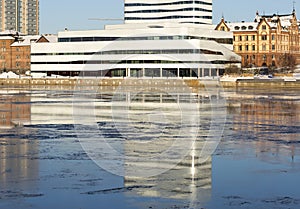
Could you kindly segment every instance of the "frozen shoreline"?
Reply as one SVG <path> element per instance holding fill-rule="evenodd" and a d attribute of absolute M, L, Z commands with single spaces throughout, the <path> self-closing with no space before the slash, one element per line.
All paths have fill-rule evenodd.
<path fill-rule="evenodd" d="M 228 88 L 245 87 L 249 87 L 254 88 L 258 87 L 277 88 L 300 88 L 300 80 L 292 77 L 274 78 L 265 78 L 237 77 L 207 78 L 196 79 L 194 78 L 125 78 L 65 78 L 57 78 L 53 77 L 43 78 L 38 78 L 22 77 L 20 78 L 0 78 L 0 86 L 15 87 L 23 87 L 62 86 L 68 86 L 72 87 L 79 86 L 114 86 L 116 87 L 121 85 L 124 86 L 137 86 L 142 87 L 142 86 L 165 87 L 180 87 L 184 86 L 195 87 L 200 87 L 211 86 Z"/>

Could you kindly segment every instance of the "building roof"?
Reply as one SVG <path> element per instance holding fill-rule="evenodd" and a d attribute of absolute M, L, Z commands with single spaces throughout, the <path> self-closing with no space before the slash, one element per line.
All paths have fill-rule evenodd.
<path fill-rule="evenodd" d="M 0 36 L 0 40 L 14 40 L 14 37 L 10 36 Z"/>
<path fill-rule="evenodd" d="M 37 35 L 33 35 L 35 36 L 21 36 L 18 41 L 14 42 L 11 46 L 30 46 L 32 42 L 33 43 L 36 42 L 39 38 L 41 36 Z"/>
<path fill-rule="evenodd" d="M 14 36 L 25 35 L 19 32 L 14 30 L 4 30 L 6 31 L 1 31 L 0 34 L 0 36 Z"/>
<path fill-rule="evenodd" d="M 50 43 L 54 43 L 58 42 L 58 36 L 55 34 L 44 34 L 42 35 L 41 35 L 39 39 L 36 41 L 39 42 L 40 40 L 40 39 L 44 38 Z"/>
<path fill-rule="evenodd" d="M 58 42 L 58 36 L 57 35 L 49 34 L 45 34 L 47 35 L 43 35 L 50 43 L 54 43 Z"/>
<path fill-rule="evenodd" d="M 235 32 L 238 31 L 256 31 L 257 29 L 258 23 L 256 22 L 238 22 L 236 23 L 228 23 L 227 26 L 231 29 L 229 30 Z"/>
<path fill-rule="evenodd" d="M 286 30 L 293 24 L 293 20 L 296 19 L 295 12 L 291 14 L 287 14 L 281 15 L 277 14 L 269 15 L 261 15 L 257 12 L 255 18 L 253 22 L 246 22 L 242 21 L 242 22 L 231 23 L 227 23 L 227 25 L 230 29 L 230 31 L 235 31 L 233 32 L 242 31 L 256 31 L 258 26 L 261 21 L 265 20 L 272 29 L 277 29 L 279 25 L 280 26 L 282 30 Z M 299 27 L 300 22 L 297 22 L 297 23 Z"/>
<path fill-rule="evenodd" d="M 272 28 L 277 28 L 279 22 L 282 28 L 282 29 L 286 29 L 292 25 L 293 20 L 296 16 L 295 17 L 295 12 L 294 10 L 292 14 L 287 14 L 279 15 L 281 14 L 265 15 L 259 15 L 258 11 L 256 14 L 256 15 L 254 22 L 259 22 L 263 19 L 265 19 Z"/>

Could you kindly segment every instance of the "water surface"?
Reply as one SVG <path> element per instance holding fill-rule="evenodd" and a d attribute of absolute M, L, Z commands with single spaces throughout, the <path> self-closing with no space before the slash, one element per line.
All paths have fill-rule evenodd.
<path fill-rule="evenodd" d="M 178 89 L 156 89 L 119 91 L 110 88 L 77 90 L 59 88 L 61 89 L 1 89 L 0 101 L 0 208 L 29 209 L 71 208 L 75 209 L 122 208 L 205 208 L 300 208 L 299 176 L 300 172 L 300 101 L 299 89 L 278 90 L 252 89 L 226 89 L 222 91 L 207 92 L 199 89 L 193 89 L 189 92 Z M 126 157 L 121 159 L 110 159 L 107 150 L 101 150 L 96 159 L 118 164 L 124 173 L 123 177 L 112 174 L 99 166 L 86 151 L 82 145 L 83 139 L 93 140 L 99 134 L 105 138 L 110 146 Z M 178 165 L 176 159 L 162 159 L 155 165 L 149 163 L 147 156 L 163 152 L 170 146 L 175 139 L 185 140 L 193 143 L 194 147 Z M 210 137 L 209 129 L 222 133 L 221 141 L 212 156 L 201 161 L 200 157 L 201 148 Z M 154 176 L 138 176 L 141 172 L 158 167 L 167 167 L 166 171 Z M 184 119 L 194 119 L 194 112 L 184 107 L 196 107 L 199 112 L 199 123 L 187 124 Z M 226 121 L 213 119 L 212 115 L 219 114 L 220 118 L 226 112 Z M 218 101 L 226 100 L 225 111 Z M 132 161 L 133 156 L 139 156 L 141 161 Z M 217 128 L 211 127 L 212 121 L 217 123 Z M 90 110 L 86 112 L 82 110 L 92 107 L 92 116 Z M 196 135 L 195 141 L 189 140 Z"/>

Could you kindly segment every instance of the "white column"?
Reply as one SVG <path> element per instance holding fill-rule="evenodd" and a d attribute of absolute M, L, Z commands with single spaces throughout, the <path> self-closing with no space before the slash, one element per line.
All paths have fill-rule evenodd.
<path fill-rule="evenodd" d="M 126 77 L 130 77 L 130 68 L 126 68 Z"/>

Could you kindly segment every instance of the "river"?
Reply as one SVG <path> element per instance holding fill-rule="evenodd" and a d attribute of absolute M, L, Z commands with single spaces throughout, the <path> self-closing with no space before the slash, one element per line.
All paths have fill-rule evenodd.
<path fill-rule="evenodd" d="M 230 88 L 226 89 L 208 87 L 207 89 L 169 87 L 159 88 L 110 87 L 90 88 L 45 87 L 28 89 L 20 88 L 0 88 L 0 209 L 84 209 L 117 208 L 127 209 L 136 208 L 159 208 L 163 209 L 186 208 L 224 209 L 241 208 L 300 208 L 300 202 L 300 98 L 299 89 Z"/>

